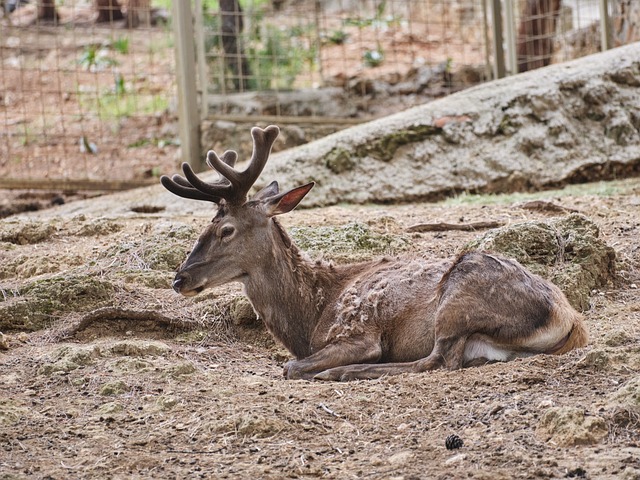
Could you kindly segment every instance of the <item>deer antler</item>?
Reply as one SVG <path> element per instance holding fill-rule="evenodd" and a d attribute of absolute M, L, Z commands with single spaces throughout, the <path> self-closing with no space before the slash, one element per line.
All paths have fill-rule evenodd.
<path fill-rule="evenodd" d="M 268 159 L 273 144 L 279 133 L 279 127 L 271 125 L 263 130 L 257 127 L 252 128 L 251 133 L 253 140 L 253 152 L 249 164 L 245 170 L 241 172 L 233 168 L 237 159 L 237 153 L 231 150 L 225 151 L 221 158 L 213 151 L 209 151 L 207 155 L 207 164 L 221 175 L 221 179 L 212 183 L 208 183 L 198 178 L 189 164 L 183 163 L 182 167 L 185 177 L 176 174 L 171 178 L 163 175 L 160 180 L 163 186 L 173 193 L 181 197 L 218 203 L 223 199 L 232 204 L 241 204 L 246 201 L 247 193 L 262 171 Z"/>

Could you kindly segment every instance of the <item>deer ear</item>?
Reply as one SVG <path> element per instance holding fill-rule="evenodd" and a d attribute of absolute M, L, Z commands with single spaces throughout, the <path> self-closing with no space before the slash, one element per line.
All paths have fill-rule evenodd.
<path fill-rule="evenodd" d="M 273 216 L 290 212 L 292 210 L 298 205 L 315 184 L 315 181 L 293 189 L 264 201 L 269 216 Z"/>
<path fill-rule="evenodd" d="M 279 187 L 277 181 L 274 181 L 259 191 L 252 197 L 251 201 L 261 201 L 271 197 L 276 196 L 279 192 Z"/>

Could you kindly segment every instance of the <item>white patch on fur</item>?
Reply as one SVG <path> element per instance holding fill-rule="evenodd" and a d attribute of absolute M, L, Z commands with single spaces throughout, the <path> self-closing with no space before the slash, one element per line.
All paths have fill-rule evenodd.
<path fill-rule="evenodd" d="M 510 360 L 516 352 L 499 347 L 483 339 L 476 337 L 471 337 L 466 343 L 463 358 L 463 365 L 475 359 L 485 359 L 488 361 L 500 361 L 502 362 Z"/>
<path fill-rule="evenodd" d="M 557 345 L 567 335 L 571 328 L 570 324 L 554 326 L 552 328 L 546 328 L 537 330 L 532 336 L 521 342 L 522 346 L 533 351 L 544 352 Z"/>

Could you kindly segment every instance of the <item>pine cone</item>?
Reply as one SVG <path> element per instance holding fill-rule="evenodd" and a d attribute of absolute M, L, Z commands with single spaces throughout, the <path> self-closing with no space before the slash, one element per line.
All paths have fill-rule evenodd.
<path fill-rule="evenodd" d="M 457 435 L 453 434 L 447 437 L 445 441 L 445 445 L 448 450 L 451 450 L 461 448 L 464 444 L 463 440 Z"/>

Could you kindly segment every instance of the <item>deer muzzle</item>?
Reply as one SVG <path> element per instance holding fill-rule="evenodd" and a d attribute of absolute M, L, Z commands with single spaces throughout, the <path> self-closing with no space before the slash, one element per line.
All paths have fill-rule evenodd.
<path fill-rule="evenodd" d="M 178 273 L 174 279 L 172 286 L 175 291 L 185 296 L 194 296 L 201 292 L 205 287 L 201 286 L 189 289 L 188 286 L 191 280 L 189 276 L 183 273 Z"/>

